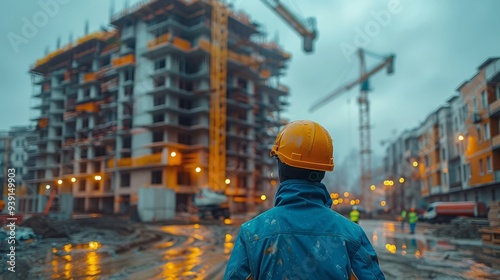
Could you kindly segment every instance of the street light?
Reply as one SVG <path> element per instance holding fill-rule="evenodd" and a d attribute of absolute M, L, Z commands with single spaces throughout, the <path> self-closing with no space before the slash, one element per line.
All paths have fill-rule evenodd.
<path fill-rule="evenodd" d="M 402 176 L 400 179 L 399 177 L 399 181 L 401 184 L 405 182 L 405 180 Z"/>
<path fill-rule="evenodd" d="M 381 201 L 380 205 L 383 207 L 387 204 L 386 203 L 385 201 Z"/>
<path fill-rule="evenodd" d="M 456 138 L 460 141 L 463 141 L 464 140 L 464 136 L 461 134 Z"/>
<path fill-rule="evenodd" d="M 261 200 L 264 201 L 267 199 L 267 196 L 263 194 L 262 196 L 261 194 Z"/>
<path fill-rule="evenodd" d="M 76 178 L 74 177 L 72 177 L 71 180 L 71 182 L 74 182 L 72 183 L 76 182 Z"/>
<path fill-rule="evenodd" d="M 46 186 L 45 186 L 47 190 L 51 188 L 51 186 L 47 184 Z"/>
<path fill-rule="evenodd" d="M 99 175 L 95 175 L 97 176 L 94 176 L 94 179 L 97 181 L 99 181 L 103 178 Z"/>
<path fill-rule="evenodd" d="M 63 182 L 60 178 L 57 182 L 60 186 Z"/>
<path fill-rule="evenodd" d="M 171 154 L 171 157 L 176 157 L 177 153 L 176 155 L 176 152 L 171 152 L 170 156 Z"/>
<path fill-rule="evenodd" d="M 413 161 L 412 165 L 414 166 L 412 167 L 417 167 L 418 166 L 418 162 L 417 161 Z"/>
<path fill-rule="evenodd" d="M 348 197 L 349 196 L 349 192 L 344 192 L 344 197 Z"/>
<path fill-rule="evenodd" d="M 201 172 L 201 168 L 200 167 L 196 167 L 195 170 L 197 173 Z"/>
<path fill-rule="evenodd" d="M 231 180 L 227 178 L 225 181 L 226 184 L 229 185 L 231 181 L 229 181 Z"/>
<path fill-rule="evenodd" d="M 376 186 L 375 185 L 371 185 L 370 188 L 373 192 L 376 188 Z"/>

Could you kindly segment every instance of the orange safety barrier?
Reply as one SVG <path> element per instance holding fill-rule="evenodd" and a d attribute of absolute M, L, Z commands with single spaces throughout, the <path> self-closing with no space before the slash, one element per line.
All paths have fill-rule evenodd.
<path fill-rule="evenodd" d="M 97 112 L 98 110 L 98 105 L 94 102 L 87 102 L 89 103 L 79 104 L 75 106 L 75 111 L 78 112 L 85 112 L 83 111 L 90 112 Z"/>
<path fill-rule="evenodd" d="M 116 58 L 112 60 L 112 63 L 113 67 L 117 67 L 129 64 L 134 64 L 135 62 L 135 56 L 132 54 L 130 54 L 125 56 Z"/>
<path fill-rule="evenodd" d="M 83 81 L 86 82 L 95 81 L 96 79 L 96 73 L 84 73 L 83 76 Z"/>
<path fill-rule="evenodd" d="M 48 125 L 48 118 L 41 118 L 40 120 L 39 118 L 38 125 L 41 128 L 46 128 Z"/>

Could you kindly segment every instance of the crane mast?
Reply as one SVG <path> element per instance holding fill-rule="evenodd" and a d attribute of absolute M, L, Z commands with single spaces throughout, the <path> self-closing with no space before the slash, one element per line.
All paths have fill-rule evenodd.
<path fill-rule="evenodd" d="M 216 191 L 224 190 L 226 173 L 226 139 L 227 83 L 227 64 L 228 20 L 228 9 L 224 4 L 217 0 L 212 0 L 212 7 L 211 16 L 212 20 L 211 27 L 210 70 L 210 81 L 211 85 L 210 102 L 210 135 L 209 158 L 209 168 L 208 181 L 210 188 Z"/>
<path fill-rule="evenodd" d="M 282 18 L 296 31 L 302 36 L 304 41 L 303 46 L 304 51 L 308 53 L 313 51 L 313 43 L 317 36 L 316 23 L 315 18 L 309 18 L 305 20 L 301 20 L 292 13 L 278 0 L 262 0 L 265 4 L 273 10 Z"/>
<path fill-rule="evenodd" d="M 360 94 L 358 98 L 359 110 L 360 155 L 361 187 L 361 194 L 362 200 L 369 211 L 372 211 L 372 203 L 369 188 L 372 180 L 371 147 L 371 128 L 370 121 L 368 91 L 369 91 L 368 78 L 384 68 L 387 68 L 387 74 L 393 74 L 394 54 L 384 58 L 384 61 L 368 72 L 366 68 L 365 55 L 366 52 L 362 49 L 358 49 L 358 54 L 360 62 L 360 77 L 357 79 L 339 88 L 316 102 L 310 107 L 309 112 L 314 111 L 328 102 L 357 85 L 361 84 Z"/>

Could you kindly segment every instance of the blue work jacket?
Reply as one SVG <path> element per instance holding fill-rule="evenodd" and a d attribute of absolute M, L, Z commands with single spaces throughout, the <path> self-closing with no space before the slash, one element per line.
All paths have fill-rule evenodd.
<path fill-rule="evenodd" d="M 313 183 L 308 180 L 286 180 L 281 183 L 277 191 L 275 201 L 275 207 L 244 223 L 241 227 L 225 272 L 224 279 L 251 279 L 255 280 L 268 279 L 286 279 L 290 280 L 301 279 L 349 279 L 352 271 L 360 279 L 364 280 L 373 279 L 386 279 L 379 267 L 377 255 L 362 228 L 331 209 L 332 200 L 325 186 L 321 183 Z"/>

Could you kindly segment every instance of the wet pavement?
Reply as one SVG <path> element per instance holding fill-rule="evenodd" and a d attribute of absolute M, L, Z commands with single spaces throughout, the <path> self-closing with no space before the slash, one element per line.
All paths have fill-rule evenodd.
<path fill-rule="evenodd" d="M 145 230 L 158 231 L 163 232 L 163 238 L 158 242 L 137 247 L 119 254 L 115 253 L 113 242 L 106 244 L 88 242 L 71 246 L 59 246 L 46 254 L 45 265 L 32 269 L 32 279 L 185 279 L 221 279 L 238 231 L 238 225 L 210 224 L 185 224 L 179 225 L 162 226 L 152 225 L 145 225 Z M 500 279 L 500 248 L 486 247 L 482 245 L 480 240 L 466 241 L 439 239 L 425 234 L 430 227 L 422 223 L 418 228 L 416 234 L 411 235 L 406 231 L 402 231 L 396 222 L 365 220 L 360 223 L 378 252 L 382 269 L 389 279 Z M 114 240 L 109 236 L 102 236 L 107 240 Z"/>
<path fill-rule="evenodd" d="M 400 279 L 410 279 L 401 277 L 398 273 L 416 271 L 419 277 L 411 279 L 500 279 L 500 247 L 487 246 L 482 244 L 481 240 L 460 240 L 448 238 L 437 238 L 427 234 L 431 228 L 437 227 L 422 223 L 418 224 L 415 234 L 410 234 L 407 224 L 405 230 L 402 230 L 400 224 L 395 222 L 366 220 L 360 223 L 379 254 L 382 267 L 386 268 L 385 273 L 393 275 Z M 397 263 L 406 265 L 403 270 L 398 270 L 384 264 L 384 262 Z"/>

